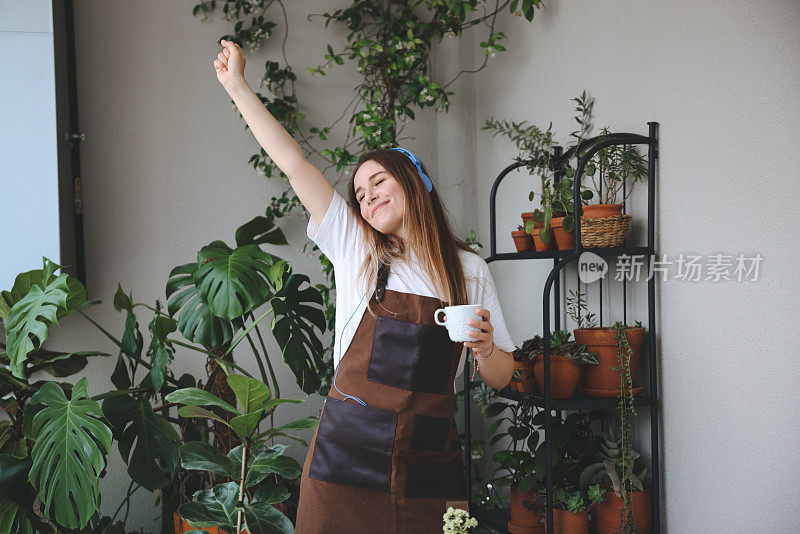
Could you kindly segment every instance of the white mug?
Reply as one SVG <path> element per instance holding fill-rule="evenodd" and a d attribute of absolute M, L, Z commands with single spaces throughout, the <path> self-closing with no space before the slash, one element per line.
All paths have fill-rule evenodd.
<path fill-rule="evenodd" d="M 444 308 L 437 309 L 433 316 L 436 324 L 445 326 L 448 331 L 450 339 L 457 342 L 468 341 L 476 341 L 477 338 L 470 336 L 468 332 L 472 330 L 476 332 L 481 332 L 481 330 L 471 327 L 468 323 L 470 319 L 481 321 L 484 319 L 473 310 L 481 307 L 480 304 L 470 304 L 464 305 L 448 306 Z M 444 312 L 446 316 L 446 321 L 439 321 L 439 312 Z"/>

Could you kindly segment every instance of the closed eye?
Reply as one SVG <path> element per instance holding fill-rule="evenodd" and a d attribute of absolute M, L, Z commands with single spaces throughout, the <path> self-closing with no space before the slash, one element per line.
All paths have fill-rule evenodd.
<path fill-rule="evenodd" d="M 376 186 L 384 181 L 384 179 L 379 179 L 375 184 Z M 362 198 L 358 199 L 359 203 L 363 201 L 364 197 L 365 196 L 361 196 L 361 197 Z"/>

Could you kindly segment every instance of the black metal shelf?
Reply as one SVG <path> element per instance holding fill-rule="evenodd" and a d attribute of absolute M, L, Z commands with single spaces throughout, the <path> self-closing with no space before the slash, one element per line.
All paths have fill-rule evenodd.
<path fill-rule="evenodd" d="M 485 259 L 487 263 L 498 260 L 516 260 L 539 259 L 551 259 L 564 258 L 575 253 L 572 248 L 567 250 L 529 251 L 509 253 L 497 253 Z M 620 247 L 598 248 L 581 248 L 581 252 L 591 252 L 603 257 L 609 257 L 627 255 L 654 255 L 653 247 L 642 246 L 640 247 Z"/>
<path fill-rule="evenodd" d="M 604 398 L 590 397 L 580 394 L 569 399 L 554 399 L 550 397 L 550 337 L 551 331 L 550 314 L 551 299 L 555 309 L 554 318 L 555 330 L 560 330 L 560 272 L 584 252 L 592 252 L 602 257 L 634 256 L 645 255 L 648 270 L 655 254 L 655 166 L 658 155 L 657 122 L 648 122 L 649 136 L 626 133 L 615 133 L 586 140 L 562 154 L 562 147 L 554 147 L 555 170 L 576 155 L 580 155 L 573 180 L 574 221 L 580 221 L 580 187 L 584 169 L 594 154 L 606 147 L 617 145 L 648 145 L 648 157 L 647 244 L 642 246 L 627 246 L 608 248 L 584 248 L 581 243 L 580 224 L 575 225 L 575 244 L 573 249 L 561 250 L 498 253 L 496 247 L 496 194 L 500 183 L 512 170 L 524 166 L 524 162 L 516 162 L 503 169 L 494 182 L 490 194 L 490 255 L 484 261 L 539 259 L 552 259 L 553 266 L 544 284 L 542 307 L 543 320 L 542 325 L 544 373 L 545 377 L 544 393 L 529 395 L 529 400 L 545 411 L 546 477 L 546 500 L 547 534 L 553 534 L 552 510 L 553 506 L 552 453 L 551 428 L 552 410 L 617 409 L 618 398 Z M 657 360 L 655 337 L 655 275 L 647 278 L 648 321 L 647 326 L 648 336 L 649 382 L 645 384 L 648 395 L 634 396 L 634 405 L 649 407 L 650 419 L 651 462 L 650 469 L 652 480 L 651 496 L 652 534 L 660 534 L 660 473 L 658 435 L 658 386 L 656 378 Z M 465 399 L 465 457 L 467 496 L 471 511 L 478 521 L 503 533 L 507 533 L 508 510 L 478 510 L 472 499 L 471 474 L 471 459 L 470 389 L 473 384 L 470 380 L 469 362 L 465 362 L 464 377 Z M 504 398 L 521 401 L 524 393 L 504 387 L 499 393 Z M 627 281 L 623 278 L 623 322 L 627 323 Z M 599 318 L 602 326 L 602 282 L 601 278 L 600 305 Z M 562 177 L 558 172 L 554 178 L 558 180 Z"/>
<path fill-rule="evenodd" d="M 570 398 L 550 399 L 550 409 L 555 410 L 610 409 L 616 408 L 618 404 L 618 398 L 614 397 L 610 398 L 593 397 L 578 393 L 574 396 Z M 498 390 L 498 396 L 509 400 L 513 400 L 518 402 L 522 400 L 525 394 L 509 387 Z M 647 395 L 635 395 L 633 404 L 637 406 L 653 406 L 657 405 L 656 400 Z M 540 394 L 534 393 L 528 395 L 533 405 L 543 408 L 545 407 L 545 397 Z M 482 383 L 479 381 L 473 381 L 470 386 L 474 387 Z"/>

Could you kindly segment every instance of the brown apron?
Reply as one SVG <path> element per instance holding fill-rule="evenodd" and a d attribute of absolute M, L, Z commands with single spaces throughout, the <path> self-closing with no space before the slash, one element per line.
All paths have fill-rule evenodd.
<path fill-rule="evenodd" d="M 455 421 L 453 384 L 464 343 L 451 341 L 445 328 L 434 323 L 434 312 L 446 304 L 433 297 L 387 290 L 388 265 L 382 264 L 379 270 L 377 287 L 368 304 L 378 315 L 377 319 L 365 311 L 352 341 L 339 363 L 336 385 L 343 393 L 361 398 L 368 406 L 346 398 L 333 386 L 324 402 L 319 425 L 314 434 L 302 471 L 296 529 L 297 534 L 382 533 L 440 533 L 448 501 L 465 500 L 465 476 L 461 446 Z"/>

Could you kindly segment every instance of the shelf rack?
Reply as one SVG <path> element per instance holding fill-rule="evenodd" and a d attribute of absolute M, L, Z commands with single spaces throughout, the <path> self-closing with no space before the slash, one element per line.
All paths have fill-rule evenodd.
<path fill-rule="evenodd" d="M 658 122 L 648 122 L 649 136 L 627 133 L 614 133 L 585 140 L 565 153 L 558 145 L 552 149 L 556 168 L 560 168 L 559 163 L 568 161 L 577 154 L 583 154 L 579 159 L 573 182 L 575 234 L 575 247 L 568 250 L 535 251 L 508 253 L 498 253 L 496 249 L 496 194 L 501 181 L 513 170 L 524 165 L 518 162 L 505 167 L 494 181 L 490 195 L 490 256 L 484 261 L 543 259 L 553 259 L 553 266 L 545 282 L 543 290 L 543 341 L 545 385 L 543 395 L 529 394 L 534 404 L 545 410 L 546 476 L 546 504 L 547 534 L 553 534 L 552 508 L 553 500 L 551 423 L 553 410 L 574 410 L 604 408 L 610 410 L 616 408 L 618 399 L 578 396 L 568 399 L 553 399 L 550 395 L 550 338 L 551 328 L 550 305 L 552 296 L 555 310 L 554 325 L 556 330 L 560 330 L 560 286 L 559 273 L 584 252 L 589 251 L 603 257 L 627 255 L 645 256 L 648 273 L 655 253 L 655 231 L 654 220 L 655 198 L 655 167 L 658 156 Z M 580 229 L 580 185 L 585 167 L 595 153 L 612 145 L 646 145 L 648 149 L 648 178 L 647 246 L 603 248 L 585 248 L 581 246 Z M 652 482 L 651 486 L 652 534 L 660 534 L 660 486 L 658 432 L 658 393 L 656 375 L 655 276 L 648 276 L 648 333 L 649 389 L 646 395 L 635 396 L 634 405 L 650 407 L 651 467 Z M 480 522 L 502 533 L 507 534 L 508 510 L 478 510 L 472 499 L 471 474 L 471 388 L 480 382 L 471 382 L 466 361 L 464 373 L 465 409 L 465 462 L 467 497 L 471 512 Z M 498 394 L 504 398 L 519 401 L 524 394 L 505 387 Z M 623 278 L 623 320 L 627 322 L 627 285 Z M 600 293 L 600 317 L 602 325 L 602 289 Z M 562 177 L 557 174 L 554 179 L 558 180 Z"/>

